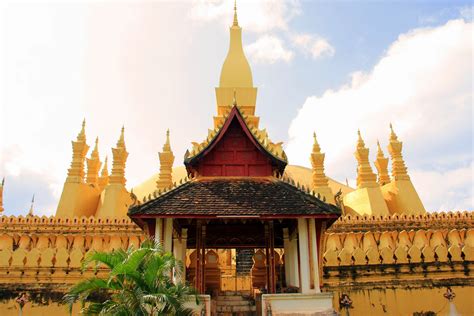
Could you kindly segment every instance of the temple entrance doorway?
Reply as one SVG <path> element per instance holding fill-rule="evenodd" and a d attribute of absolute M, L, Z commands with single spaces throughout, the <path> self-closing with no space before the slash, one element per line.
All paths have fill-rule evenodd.
<path fill-rule="evenodd" d="M 283 236 L 282 223 L 270 221 L 252 220 L 215 220 L 213 221 L 194 221 L 188 225 L 188 245 L 186 255 L 186 280 L 191 284 L 195 285 L 199 292 L 216 297 L 222 294 L 236 292 L 254 297 L 261 293 L 279 293 L 286 285 L 285 278 Z M 287 220 L 284 225 L 289 225 Z"/>
<path fill-rule="evenodd" d="M 230 249 L 207 249 L 205 254 L 204 271 L 204 293 L 211 295 L 213 297 L 230 292 L 237 292 L 246 295 L 254 296 L 258 293 L 268 293 L 268 269 L 266 253 L 264 248 L 234 248 Z M 285 285 L 284 254 L 283 249 L 278 248 L 274 250 L 276 292 L 280 292 Z M 186 264 L 186 280 L 191 284 L 195 284 L 196 280 L 196 274 L 197 254 L 195 249 L 189 249 Z"/>

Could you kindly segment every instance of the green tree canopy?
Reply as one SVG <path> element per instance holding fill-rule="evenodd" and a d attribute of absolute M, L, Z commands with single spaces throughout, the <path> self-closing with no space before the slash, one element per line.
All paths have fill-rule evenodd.
<path fill-rule="evenodd" d="M 169 253 L 164 253 L 160 245 L 156 242 L 148 240 L 144 242 L 140 248 L 136 249 L 130 248 L 126 251 L 122 250 L 115 250 L 111 252 L 95 252 L 86 257 L 83 263 L 83 271 L 94 263 L 96 269 L 102 267 L 107 267 L 109 271 L 107 278 L 93 277 L 85 280 L 73 286 L 64 297 L 64 302 L 71 305 L 78 301 L 83 303 L 82 313 L 86 315 L 116 315 L 120 316 L 131 315 L 193 315 L 192 310 L 185 308 L 184 304 L 194 297 L 198 304 L 196 291 L 187 285 L 180 282 L 172 282 L 173 273 L 178 277 L 182 274 L 183 264 L 177 260 Z"/>

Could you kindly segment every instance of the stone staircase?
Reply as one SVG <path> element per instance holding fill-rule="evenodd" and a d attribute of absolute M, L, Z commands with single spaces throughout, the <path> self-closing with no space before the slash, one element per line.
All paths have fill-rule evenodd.
<path fill-rule="evenodd" d="M 249 295 L 242 292 L 229 292 L 222 292 L 220 295 L 216 297 L 215 313 L 213 313 L 213 316 L 257 316 L 256 308 L 254 299 Z"/>

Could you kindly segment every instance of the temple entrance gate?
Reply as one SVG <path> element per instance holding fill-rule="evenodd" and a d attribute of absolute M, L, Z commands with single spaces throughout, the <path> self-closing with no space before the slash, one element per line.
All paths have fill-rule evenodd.
<path fill-rule="evenodd" d="M 286 286 L 283 257 L 283 231 L 280 224 L 274 225 L 273 221 L 239 220 L 217 220 L 204 222 L 198 220 L 186 225 L 189 236 L 187 241 L 186 264 L 186 280 L 197 288 L 200 292 L 216 296 L 224 292 L 239 292 L 254 296 L 257 293 L 275 293 Z"/>

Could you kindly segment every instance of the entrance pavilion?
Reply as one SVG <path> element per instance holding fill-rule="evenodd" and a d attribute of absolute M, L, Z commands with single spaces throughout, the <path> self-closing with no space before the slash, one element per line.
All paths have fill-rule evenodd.
<path fill-rule="evenodd" d="M 238 271 L 248 275 L 248 282 L 243 285 L 235 285 L 235 290 L 247 290 L 252 294 L 257 292 L 270 294 L 281 293 L 319 294 L 321 258 L 319 251 L 324 230 L 340 216 L 340 209 L 319 199 L 315 194 L 282 176 L 287 162 L 285 152 L 273 150 L 269 141 L 254 133 L 235 102 L 220 127 L 211 132 L 204 145 L 197 145 L 191 153 L 187 152 L 184 161 L 189 176 L 188 180 L 164 192 L 160 192 L 148 201 L 130 208 L 129 216 L 149 234 L 162 242 L 165 251 L 171 252 L 186 265 L 186 274 L 181 276 L 195 286 L 199 293 L 215 296 L 226 291 L 225 268 L 233 260 L 238 267 L 246 260 L 251 264 Z"/>

